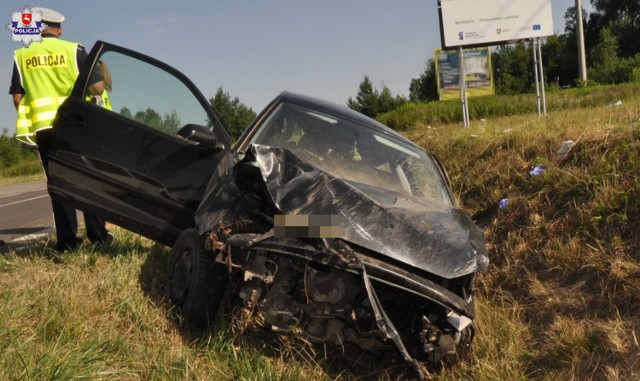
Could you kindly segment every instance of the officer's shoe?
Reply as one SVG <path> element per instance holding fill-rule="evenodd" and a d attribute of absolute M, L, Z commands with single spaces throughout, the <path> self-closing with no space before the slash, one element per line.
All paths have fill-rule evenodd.
<path fill-rule="evenodd" d="M 55 250 L 61 253 L 66 252 L 77 250 L 81 245 L 82 243 L 82 239 L 75 237 L 74 239 L 67 241 L 58 242 L 56 245 L 56 249 Z"/>
<path fill-rule="evenodd" d="M 105 230 L 105 232 L 99 235 L 96 239 L 91 242 L 94 244 L 105 245 L 109 245 L 113 243 L 114 239 L 114 235 L 110 232 Z"/>

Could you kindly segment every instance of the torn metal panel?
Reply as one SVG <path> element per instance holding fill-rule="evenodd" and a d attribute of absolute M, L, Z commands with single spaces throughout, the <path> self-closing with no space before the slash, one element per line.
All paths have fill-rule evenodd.
<path fill-rule="evenodd" d="M 470 219 L 456 207 L 439 202 L 399 196 L 390 192 L 352 183 L 335 177 L 301 160 L 287 150 L 263 146 L 252 146 L 252 150 L 268 190 L 278 210 L 285 214 L 319 214 L 340 216 L 342 239 L 385 255 L 393 259 L 433 273 L 441 277 L 451 279 L 475 272 L 487 266 L 486 253 L 480 232 Z"/>

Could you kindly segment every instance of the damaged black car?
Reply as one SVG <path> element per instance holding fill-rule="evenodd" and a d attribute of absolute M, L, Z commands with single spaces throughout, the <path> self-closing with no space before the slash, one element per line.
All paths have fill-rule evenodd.
<path fill-rule="evenodd" d="M 249 126 L 233 147 L 229 136 L 209 104 L 188 78 L 164 63 L 119 46 L 97 42 L 71 95 L 61 106 L 48 142 L 48 188 L 52 197 L 106 218 L 111 222 L 172 247 L 166 273 L 166 297 L 190 324 L 201 326 L 210 323 L 222 307 L 236 306 L 261 316 L 261 323 L 269 329 L 298 332 L 311 342 L 342 345 L 347 342 L 371 353 L 394 351 L 419 373 L 421 364 L 431 368 L 453 363 L 469 354 L 475 333 L 474 286 L 477 274 L 489 264 L 482 233 L 454 203 L 445 169 L 434 156 L 385 126 L 344 106 L 285 91 L 275 98 Z M 113 79 L 110 110 L 85 100 L 89 72 L 99 64 L 107 65 Z"/>

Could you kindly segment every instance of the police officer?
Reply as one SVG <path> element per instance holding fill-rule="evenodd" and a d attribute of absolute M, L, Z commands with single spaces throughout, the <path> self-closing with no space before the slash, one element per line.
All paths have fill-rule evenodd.
<path fill-rule="evenodd" d="M 101 95 L 87 95 L 86 100 L 93 103 L 105 108 L 109 110 L 112 110 L 108 93 L 112 91 L 112 79 L 109 71 L 107 67 L 106 63 L 100 60 L 98 63 L 98 71 L 102 80 L 104 84 L 104 90 Z"/>
<path fill-rule="evenodd" d="M 59 106 L 70 94 L 87 55 L 86 51 L 80 44 L 59 39 L 63 32 L 61 24 L 65 19 L 63 15 L 56 11 L 47 8 L 33 7 L 31 11 L 41 13 L 42 27 L 41 31 L 42 41 L 33 43 L 15 51 L 13 72 L 10 90 L 18 114 L 16 126 L 16 137 L 27 144 L 37 144 L 46 176 L 48 173 L 48 159 L 46 155 L 49 133 Z M 77 235 L 78 226 L 75 208 L 52 200 L 57 239 L 56 250 L 61 251 L 71 250 L 78 247 L 82 241 Z M 84 217 L 87 236 L 92 243 L 107 243 L 112 241 L 113 237 L 106 229 L 104 219 L 84 213 Z M 91 75 L 89 95 L 101 95 L 104 90 L 104 83 L 97 72 Z"/>

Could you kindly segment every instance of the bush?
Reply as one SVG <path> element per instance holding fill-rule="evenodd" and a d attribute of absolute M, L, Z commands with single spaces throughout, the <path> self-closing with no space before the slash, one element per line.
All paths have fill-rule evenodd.
<path fill-rule="evenodd" d="M 37 154 L 35 147 L 29 146 L 20 142 L 16 139 L 7 135 L 7 129 L 5 128 L 0 136 L 0 169 L 2 169 L 10 167 L 26 161 L 32 161 L 37 158 Z"/>
<path fill-rule="evenodd" d="M 5 177 L 12 178 L 43 174 L 42 166 L 38 157 L 37 152 L 34 146 L 30 146 L 19 141 L 13 137 L 8 136 L 8 132 L 5 128 L 0 136 L 0 177 Z"/>
<path fill-rule="evenodd" d="M 397 131 L 403 131 L 417 125 L 435 125 L 443 123 L 453 123 L 462 120 L 461 102 L 452 100 L 450 101 L 414 102 L 406 104 L 390 112 L 378 115 L 375 119 Z M 600 86 L 592 86 L 547 92 L 546 97 L 547 110 L 550 112 L 560 110 L 590 108 L 605 105 L 615 100 L 632 99 L 636 97 L 640 86 L 640 82 L 616 85 Z M 521 94 L 519 95 L 493 95 L 474 98 L 469 98 L 469 114 L 472 119 L 492 118 L 536 113 L 536 94 Z"/>

